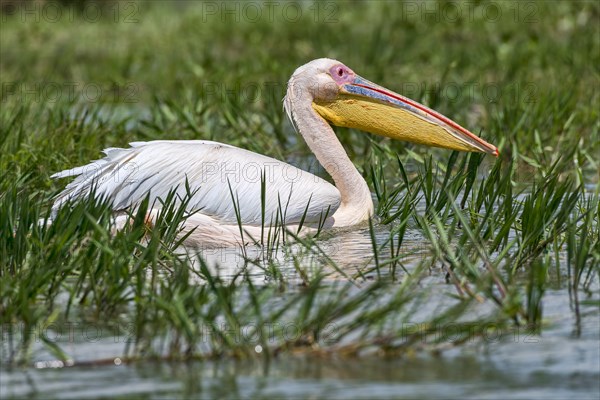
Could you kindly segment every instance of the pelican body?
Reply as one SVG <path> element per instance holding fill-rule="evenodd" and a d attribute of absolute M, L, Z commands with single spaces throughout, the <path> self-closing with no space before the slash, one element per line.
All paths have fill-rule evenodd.
<path fill-rule="evenodd" d="M 76 176 L 56 198 L 53 206 L 55 210 L 69 202 L 84 198 L 92 193 L 109 201 L 116 213 L 135 210 L 148 195 L 151 206 L 146 222 L 152 225 L 161 209 L 161 200 L 174 190 L 180 198 L 191 196 L 187 205 L 189 215 L 181 225 L 181 235 L 187 235 L 185 244 L 194 246 L 219 247 L 261 242 L 266 231 L 275 225 L 300 234 L 309 234 L 319 229 L 351 227 L 365 221 L 373 214 L 373 202 L 367 183 L 354 166 L 329 124 L 354 128 L 400 140 L 457 150 L 483 152 L 498 156 L 497 148 L 481 139 L 448 118 L 416 102 L 366 80 L 338 61 L 329 59 L 316 59 L 296 69 L 289 81 L 283 107 L 295 129 L 304 139 L 320 163 L 331 177 L 335 185 L 307 172 L 275 159 L 226 144 L 203 140 L 181 141 L 166 140 L 131 143 L 129 149 L 111 148 L 104 150 L 106 157 L 86 165 L 54 174 L 53 178 Z M 127 216 L 117 217 L 117 227 L 126 224 Z"/>

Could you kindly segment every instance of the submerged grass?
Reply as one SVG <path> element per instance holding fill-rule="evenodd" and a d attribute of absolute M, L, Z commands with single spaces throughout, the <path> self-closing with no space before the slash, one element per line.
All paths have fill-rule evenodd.
<path fill-rule="evenodd" d="M 599 6 L 537 3 L 538 19 L 533 23 L 510 17 L 493 25 L 484 19 L 439 24 L 420 18 L 395 21 L 394 2 L 339 4 L 335 24 L 307 17 L 294 24 L 281 18 L 272 23 L 225 22 L 205 17 L 192 3 L 182 2 L 185 13 L 164 2 L 138 3 L 139 19 L 135 24 L 69 22 L 28 24 L 9 16 L 2 25 L 0 65 L 4 90 L 0 115 L 0 321 L 3 328 L 2 363 L 30 363 L 38 343 L 64 363 L 72 363 L 71 356 L 45 332 L 72 323 L 100 325 L 125 342 L 124 359 L 275 356 L 298 351 L 350 355 L 377 353 L 390 356 L 412 351 L 462 344 L 493 329 L 506 333 L 519 326 L 540 333 L 544 328 L 544 294 L 553 284 L 568 292 L 580 335 L 583 308 L 598 311 L 600 270 L 599 129 Z M 495 161 L 480 155 L 433 150 L 366 136 L 349 129 L 337 129 L 340 139 L 365 176 L 376 198 L 376 218 L 363 228 L 372 251 L 356 262 L 325 230 L 315 238 L 303 238 L 283 227 L 286 198 L 273 228 L 262 231 L 257 253 L 244 249 L 239 267 L 230 273 L 206 261 L 206 248 L 197 255 L 181 251 L 177 223 L 186 217 L 185 200 L 169 195 L 154 227 L 143 224 L 148 202 L 133 212 L 133 223 L 115 234 L 109 205 L 93 198 L 59 210 L 51 225 L 37 222 L 50 218 L 49 201 L 65 183 L 50 180 L 51 173 L 98 158 L 99 150 L 136 140 L 171 139 L 206 139 L 222 141 L 293 162 L 323 175 L 285 120 L 281 105 L 286 80 L 297 65 L 321 56 L 337 57 L 366 77 L 426 103 L 476 129 L 488 140 L 500 145 L 501 157 Z M 448 82 L 465 89 L 468 81 L 497 88 L 501 93 L 492 100 L 483 91 L 449 97 Z M 432 279 L 446 284 L 443 304 L 434 309 L 424 306 L 438 297 L 428 282 Z M 74 83 L 76 96 L 53 99 L 41 87 L 65 88 Z M 366 32 L 353 20 L 381 21 L 380 33 Z M 92 83 L 102 88 L 104 95 L 92 101 L 81 88 Z M 421 247 L 406 246 L 411 235 L 420 237 Z M 448 323 L 454 328 L 452 341 L 445 336 Z M 263 176 L 263 226 L 266 184 Z"/>

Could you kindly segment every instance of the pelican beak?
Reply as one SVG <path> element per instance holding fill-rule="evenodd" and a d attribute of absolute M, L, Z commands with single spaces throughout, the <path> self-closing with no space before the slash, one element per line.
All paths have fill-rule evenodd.
<path fill-rule="evenodd" d="M 487 153 L 498 157 L 498 149 L 475 135 L 452 120 L 421 104 L 373 83 L 361 77 L 357 76 L 352 82 L 341 85 L 338 96 L 334 100 L 322 101 L 315 101 L 312 106 L 321 116 L 335 125 L 358 129 L 399 140 L 456 150 Z"/>

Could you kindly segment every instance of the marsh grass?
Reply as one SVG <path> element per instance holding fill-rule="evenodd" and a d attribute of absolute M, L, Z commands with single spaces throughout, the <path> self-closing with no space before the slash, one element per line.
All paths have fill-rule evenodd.
<path fill-rule="evenodd" d="M 133 82 L 137 101 L 68 99 L 51 102 L 24 96 L 4 95 L 0 116 L 0 323 L 3 328 L 3 362 L 29 364 L 38 337 L 55 358 L 73 363 L 62 346 L 36 331 L 71 321 L 99 324 L 125 340 L 124 360 L 257 356 L 256 345 L 262 345 L 261 358 L 299 352 L 353 356 L 362 354 L 399 355 L 416 350 L 461 345 L 476 337 L 483 341 L 490 327 L 503 333 L 520 326 L 539 333 L 545 328 L 543 297 L 552 281 L 567 291 L 581 333 L 582 308 L 597 311 L 600 252 L 598 171 L 599 47 L 597 27 L 576 24 L 577 12 L 597 22 L 600 12 L 592 2 L 577 10 L 560 2 L 560 10 L 540 2 L 540 23 L 526 25 L 507 20 L 490 32 L 484 20 L 458 26 L 434 25 L 421 21 L 382 23 L 384 33 L 363 35 L 352 22 L 367 16 L 376 22 L 392 15 L 390 3 L 380 2 L 343 9 L 336 24 L 319 24 L 307 17 L 296 24 L 223 24 L 216 20 L 204 22 L 192 6 L 184 15 L 164 4 L 145 5 L 138 24 L 23 24 L 13 18 L 2 24 L 2 83 L 92 82 L 123 91 Z M 464 123 L 475 108 L 480 108 L 482 136 L 501 147 L 501 158 L 434 150 L 367 136 L 341 127 L 336 133 L 368 181 L 376 199 L 376 215 L 366 227 L 371 247 L 367 260 L 343 265 L 327 249 L 327 231 L 305 238 L 285 228 L 285 198 L 274 221 L 266 221 L 264 206 L 267 185 L 263 176 L 261 195 L 263 232 L 255 241 L 262 254 L 255 258 L 242 249 L 242 267 L 229 277 L 204 261 L 201 249 L 195 263 L 180 247 L 179 224 L 186 216 L 186 201 L 170 193 L 154 226 L 144 224 L 148 201 L 131 213 L 131 223 L 115 234 L 109 205 L 92 197 L 60 209 L 49 225 L 51 199 L 65 184 L 48 178 L 54 172 L 98 158 L 99 150 L 136 140 L 171 139 L 207 139 L 225 142 L 283 159 L 307 159 L 305 146 L 296 138 L 281 109 L 285 81 L 297 65 L 321 56 L 338 57 L 368 78 L 397 90 L 398 81 L 423 82 L 429 73 L 443 81 L 487 79 L 506 91 L 493 103 L 480 96 L 451 101 L 440 91 L 420 91 L 411 95 Z M 264 89 L 267 83 L 279 83 L 249 103 L 239 85 L 250 82 Z M 432 310 L 424 305 L 437 297 L 428 283 L 431 278 L 444 283 L 444 305 Z M 422 235 L 423 248 L 406 249 L 407 233 Z M 557 39 L 554 28 L 565 17 L 576 22 Z M 449 28 L 473 44 L 457 47 L 447 35 Z M 210 95 L 205 82 L 230 90 Z M 444 326 L 454 326 L 453 341 L 445 337 Z M 419 322 L 419 329 L 406 329 L 406 321 Z M 420 255 L 420 262 L 406 262 L 412 253 Z M 257 282 L 253 266 L 265 273 Z M 349 44 L 348 35 L 362 38 Z M 77 32 L 78 40 L 63 40 Z M 93 39 L 107 34 L 105 43 Z M 233 204 L 241 200 L 231 191 Z"/>

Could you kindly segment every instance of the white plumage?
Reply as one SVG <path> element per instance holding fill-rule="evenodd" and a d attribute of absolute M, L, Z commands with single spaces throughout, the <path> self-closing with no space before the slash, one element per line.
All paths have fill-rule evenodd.
<path fill-rule="evenodd" d="M 237 225 L 233 194 L 243 225 L 260 225 L 263 217 L 262 212 L 261 184 L 265 182 L 265 222 L 269 224 L 284 218 L 285 224 L 297 224 L 304 218 L 305 223 L 320 223 L 327 213 L 330 217 L 340 205 L 340 193 L 334 186 L 317 176 L 275 159 L 232 146 L 210 141 L 152 141 L 131 143 L 129 149 L 111 148 L 105 150 L 106 157 L 86 165 L 54 174 L 53 178 L 77 176 L 56 199 L 53 208 L 58 209 L 68 200 L 74 200 L 87 197 L 93 188 L 98 196 L 109 200 L 115 212 L 134 208 L 150 193 L 150 203 L 156 211 L 161 207 L 158 199 L 164 199 L 171 190 L 176 190 L 179 198 L 185 198 L 188 188 L 192 195 L 188 205 L 189 211 L 197 211 L 223 224 Z"/>

